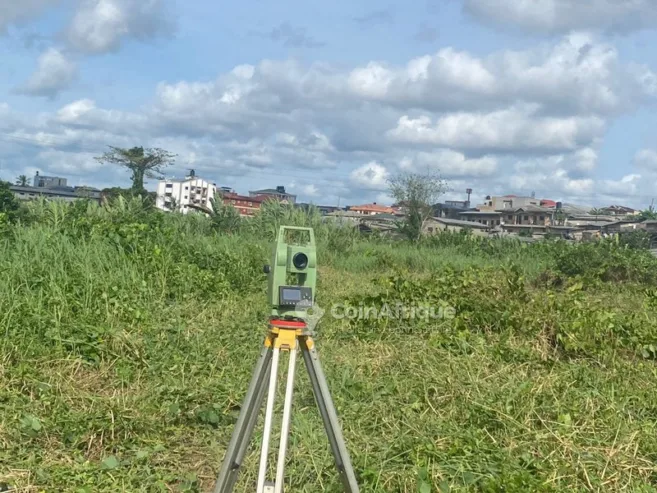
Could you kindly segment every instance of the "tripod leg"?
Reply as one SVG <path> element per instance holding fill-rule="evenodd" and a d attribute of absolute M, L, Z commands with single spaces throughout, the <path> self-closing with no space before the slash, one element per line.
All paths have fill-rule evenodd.
<path fill-rule="evenodd" d="M 334 458 L 344 489 L 347 493 L 358 493 L 359 489 L 344 440 L 336 412 L 314 343 L 308 336 L 300 339 L 304 361 L 309 375 L 313 390 L 330 444 Z"/>
<path fill-rule="evenodd" d="M 272 356 L 271 348 L 264 347 L 258 360 L 232 436 L 215 486 L 214 493 L 231 493 L 237 478 L 243 459 L 254 429 L 258 413 L 264 397 L 265 383 L 270 372 Z"/>
<path fill-rule="evenodd" d="M 283 417 L 280 440 L 275 485 L 275 493 L 283 493 L 285 459 L 290 425 L 290 420 L 293 397 L 296 360 L 297 349 L 293 347 L 290 351 L 286 390 L 284 404 Z"/>
<path fill-rule="evenodd" d="M 276 385 L 280 352 L 280 348 L 276 347 L 273 350 L 272 366 L 270 376 L 267 400 L 263 436 L 262 445 L 256 493 L 263 493 L 264 489 L 267 469 L 267 463 L 272 422 L 273 418 L 273 412 L 276 390 Z"/>

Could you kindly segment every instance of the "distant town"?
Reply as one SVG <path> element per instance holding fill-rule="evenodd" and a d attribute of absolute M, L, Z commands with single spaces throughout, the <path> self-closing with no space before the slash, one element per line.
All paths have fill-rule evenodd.
<path fill-rule="evenodd" d="M 586 240 L 630 231 L 643 230 L 653 235 L 657 247 L 657 220 L 653 217 L 644 217 L 639 211 L 619 204 L 592 210 L 584 207 L 528 196 L 507 195 L 501 196 L 486 196 L 482 204 L 470 205 L 471 189 L 466 189 L 463 201 L 447 201 L 433 205 L 433 215 L 425 222 L 424 233 L 430 234 L 442 231 L 460 231 L 466 229 L 477 235 L 510 235 L 530 239 L 539 239 L 547 235 L 573 240 Z M 221 198 L 223 204 L 234 207 L 241 216 L 247 217 L 255 215 L 265 201 L 274 200 L 300 208 L 311 208 L 311 203 L 297 203 L 297 196 L 287 192 L 284 186 L 250 191 L 245 196 L 228 187 L 220 187 L 210 181 L 199 177 L 192 171 L 182 179 L 164 179 L 159 181 L 155 193 L 156 207 L 164 211 L 178 211 L 184 214 L 194 211 L 211 213 L 213 198 Z M 405 213 L 403 204 L 384 205 L 368 203 L 341 207 L 312 204 L 326 219 L 350 223 L 365 232 L 392 232 Z M 87 199 L 102 202 L 108 199 L 109 191 L 90 187 L 68 187 L 66 178 L 40 175 L 37 171 L 33 181 L 10 186 L 17 199 L 26 200 L 42 197 L 69 201 Z"/>

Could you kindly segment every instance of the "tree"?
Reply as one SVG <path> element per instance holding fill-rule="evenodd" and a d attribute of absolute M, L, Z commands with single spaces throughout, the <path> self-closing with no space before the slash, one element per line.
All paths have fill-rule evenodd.
<path fill-rule="evenodd" d="M 393 176 L 388 179 L 389 190 L 390 194 L 398 203 L 403 204 L 406 212 L 405 218 L 401 221 L 399 227 L 402 234 L 412 241 L 420 240 L 426 220 L 433 216 L 433 207 L 439 196 L 448 190 L 447 184 L 437 175 L 429 171 L 425 173 L 403 172 Z"/>
<path fill-rule="evenodd" d="M 657 212 L 652 205 L 647 209 L 642 211 L 641 211 L 639 215 L 639 220 L 643 221 L 646 220 L 657 220 Z"/>
<path fill-rule="evenodd" d="M 594 208 L 589 211 L 589 215 L 597 216 L 601 215 L 605 215 L 603 210 L 599 208 Z"/>
<path fill-rule="evenodd" d="M 25 175 L 19 175 L 16 179 L 15 183 L 16 185 L 25 187 L 30 185 L 30 179 Z"/>
<path fill-rule="evenodd" d="M 9 221 L 13 221 L 17 217 L 20 207 L 20 205 L 14 194 L 10 188 L 11 184 L 8 182 L 0 181 L 0 215 L 6 217 Z"/>
<path fill-rule="evenodd" d="M 99 162 L 104 163 L 116 164 L 130 170 L 132 174 L 131 178 L 133 192 L 140 194 L 145 193 L 144 184 L 144 177 L 162 179 L 162 170 L 166 167 L 172 165 L 175 161 L 176 155 L 162 149 L 156 148 L 146 150 L 142 147 L 135 147 L 130 149 L 118 148 L 110 146 L 110 150 L 99 157 L 94 158 Z"/>

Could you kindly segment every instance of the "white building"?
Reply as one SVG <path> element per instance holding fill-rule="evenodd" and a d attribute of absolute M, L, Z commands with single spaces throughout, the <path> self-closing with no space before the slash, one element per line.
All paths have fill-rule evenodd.
<path fill-rule="evenodd" d="M 217 189 L 216 184 L 195 176 L 193 172 L 184 179 L 171 179 L 161 180 L 158 185 L 157 192 L 156 207 L 162 210 L 170 211 L 177 210 L 185 214 L 192 210 L 189 206 L 193 204 L 204 207 L 208 209 L 212 209 L 211 200 L 215 195 Z"/>

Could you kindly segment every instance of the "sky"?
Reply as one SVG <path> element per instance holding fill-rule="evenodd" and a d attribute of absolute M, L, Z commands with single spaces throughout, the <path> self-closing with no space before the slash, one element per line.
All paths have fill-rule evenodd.
<path fill-rule="evenodd" d="M 438 173 L 450 187 L 442 199 L 465 200 L 465 188 L 472 188 L 474 205 L 488 195 L 515 194 L 593 206 L 618 204 L 645 209 L 657 195 L 657 0 L 426 0 L 388 1 L 244 0 L 237 2 L 199 0 L 0 0 L 0 179 L 12 181 L 19 175 L 45 174 L 67 177 L 70 185 L 130 186 L 129 172 L 94 160 L 111 146 L 161 148 L 176 154 L 176 163 L 165 171 L 168 178 L 181 178 L 192 168 L 197 175 L 241 193 L 283 185 L 301 201 L 324 205 L 391 203 L 387 180 L 399 172 Z M 157 181 L 150 179 L 146 188 L 154 189 Z"/>

